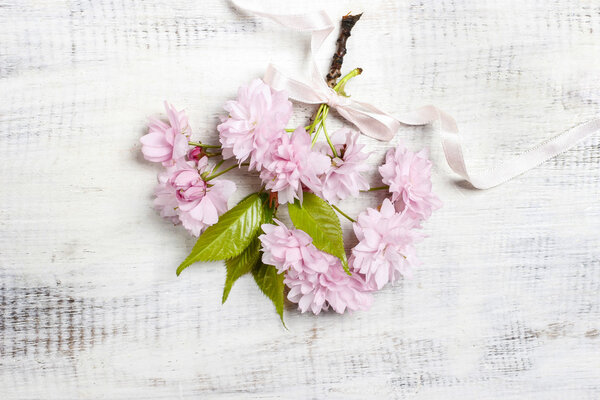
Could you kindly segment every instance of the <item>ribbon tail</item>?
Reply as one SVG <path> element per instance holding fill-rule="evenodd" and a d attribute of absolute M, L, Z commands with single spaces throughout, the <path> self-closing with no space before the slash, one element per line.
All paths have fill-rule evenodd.
<path fill-rule="evenodd" d="M 298 31 L 311 32 L 311 67 L 310 75 L 312 80 L 319 79 L 324 81 L 320 73 L 316 60 L 316 55 L 326 39 L 333 31 L 335 26 L 331 19 L 325 10 L 319 10 L 303 14 L 295 14 L 283 15 L 266 12 L 243 6 L 236 0 L 231 0 L 234 5 L 241 10 L 259 16 L 265 17 L 274 21 L 281 25 Z"/>
<path fill-rule="evenodd" d="M 449 115 L 435 107 L 430 105 L 418 109 L 399 118 L 400 122 L 406 125 L 424 125 L 434 123 L 435 128 L 439 133 L 446 160 L 451 169 L 477 189 L 487 189 L 497 186 L 518 176 L 538 166 L 548 160 L 569 149 L 585 138 L 600 131 L 600 117 L 577 126 L 561 134 L 543 142 L 522 154 L 509 158 L 489 169 L 476 173 L 470 172 L 466 165 L 463 149 L 462 140 L 456 121 Z"/>
<path fill-rule="evenodd" d="M 238 0 L 230 0 L 235 7 L 247 13 L 267 18 L 283 26 L 300 31 L 317 31 L 333 29 L 333 24 L 328 14 L 323 10 L 319 10 L 304 14 L 276 14 L 259 10 L 242 5 Z"/>

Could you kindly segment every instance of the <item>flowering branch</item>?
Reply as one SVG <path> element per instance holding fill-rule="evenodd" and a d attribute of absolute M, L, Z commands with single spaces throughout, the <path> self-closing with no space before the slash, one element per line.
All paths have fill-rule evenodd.
<path fill-rule="evenodd" d="M 144 158 L 163 165 L 155 192 L 154 206 L 161 216 L 176 224 L 181 223 L 198 240 L 188 256 L 177 269 L 177 275 L 195 262 L 224 260 L 227 271 L 222 300 L 226 300 L 236 280 L 246 274 L 251 274 L 260 289 L 273 303 L 283 323 L 284 296 L 298 305 L 301 312 L 311 310 L 315 315 L 330 308 L 339 313 L 368 309 L 372 302 L 373 292 L 403 277 L 410 277 L 412 267 L 419 265 L 414 245 L 425 236 L 419 232 L 421 225 L 442 204 L 432 191 L 431 166 L 425 151 L 414 153 L 401 145 L 387 152 L 384 163 L 378 168 L 382 185 L 371 188 L 364 174 L 370 167 L 366 161 L 369 155 L 358 140 L 359 132 L 345 128 L 330 133 L 325 125 L 331 106 L 321 103 L 309 125 L 287 130 L 294 109 L 286 93 L 274 89 L 259 78 L 238 90 L 238 98 L 227 102 L 224 108 L 226 112 L 217 128 L 220 145 L 213 145 L 191 140 L 192 131 L 185 113 L 165 103 L 168 122 L 156 119 L 150 121 L 148 134 L 141 138 Z M 339 80 L 348 38 L 353 27 L 362 15 L 342 17 L 341 30 L 327 79 L 328 86 L 339 96 L 346 96 L 345 87 L 349 80 L 363 73 L 361 68 L 355 68 Z M 219 176 L 243 166 L 259 174 L 262 185 L 258 191 L 247 196 L 231 209 L 228 201 L 236 189 L 236 183 Z M 338 207 L 339 201 L 377 190 L 384 190 L 389 193 L 380 206 L 364 210 L 354 219 Z M 345 249 L 340 215 L 352 222 L 358 243 L 348 256 Z M 285 203 L 293 228 L 277 220 L 277 209 Z M 326 140 L 317 141 L 322 130 Z M 235 163 L 226 167 L 227 159 Z"/>

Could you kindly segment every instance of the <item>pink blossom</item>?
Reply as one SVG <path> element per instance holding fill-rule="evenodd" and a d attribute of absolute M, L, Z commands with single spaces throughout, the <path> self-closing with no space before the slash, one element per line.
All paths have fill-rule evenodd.
<path fill-rule="evenodd" d="M 259 236 L 263 247 L 263 263 L 275 266 L 280 274 L 292 268 L 299 273 L 304 271 L 319 272 L 327 272 L 330 263 L 326 253 L 319 251 L 312 243 L 312 238 L 302 230 L 295 229 L 291 230 L 279 221 L 276 220 L 277 225 L 269 224 L 262 225 L 263 232 L 265 233 Z"/>
<path fill-rule="evenodd" d="M 327 143 L 320 142 L 317 149 L 331 157 L 331 164 L 327 170 L 320 178 L 321 184 L 317 194 L 331 203 L 336 203 L 350 196 L 358 197 L 360 190 L 369 190 L 369 184 L 361 173 L 369 169 L 368 165 L 364 162 L 370 154 L 362 151 L 364 145 L 356 144 L 359 134 L 349 129 L 341 129 L 331 134 L 331 140 L 336 150 L 338 157 L 333 158 L 333 152 Z"/>
<path fill-rule="evenodd" d="M 386 283 L 396 281 L 400 276 L 411 277 L 412 273 L 411 267 L 420 265 L 420 261 L 416 257 L 414 244 L 424 238 L 423 234 L 414 230 L 419 222 L 406 213 L 397 213 L 390 199 L 385 199 L 379 211 L 369 208 L 360 214 L 353 226 L 355 234 L 360 242 L 352 250 L 352 256 L 350 262 L 355 270 L 365 275 L 367 283 L 372 289 L 381 289 Z"/>
<path fill-rule="evenodd" d="M 402 145 L 387 151 L 385 163 L 378 168 L 384 184 L 388 185 L 397 209 L 401 211 L 405 211 L 416 219 L 428 219 L 434 211 L 442 206 L 440 199 L 432 192 L 431 169 L 432 165 L 425 149 L 417 153 L 412 152 Z"/>
<path fill-rule="evenodd" d="M 323 154 L 311 150 L 311 138 L 302 126 L 295 130 L 291 136 L 283 135 L 278 142 L 272 144 L 271 151 L 271 161 L 261 169 L 260 177 L 265 184 L 265 189 L 278 193 L 278 200 L 280 204 L 287 203 L 293 203 L 295 199 L 302 200 L 303 185 L 314 191 L 318 190 L 320 183 L 318 176 L 326 171 L 330 164 L 330 159 Z"/>
<path fill-rule="evenodd" d="M 303 313 L 309 310 L 318 315 L 321 310 L 326 310 L 330 307 L 336 312 L 341 314 L 347 311 L 368 310 L 372 304 L 373 298 L 362 277 L 355 272 L 350 276 L 345 272 L 339 259 L 330 256 L 331 265 L 326 273 L 298 273 L 293 270 L 287 271 L 284 282 L 289 288 L 288 299 L 293 302 L 298 304 L 299 310 Z"/>
<path fill-rule="evenodd" d="M 154 208 L 159 212 L 160 216 L 171 221 L 172 223 L 176 224 L 180 223 L 177 211 L 178 205 L 176 194 L 176 189 L 171 185 L 168 182 L 170 176 L 174 171 L 175 167 L 171 167 L 164 171 L 158 174 L 158 184 L 155 189 L 154 194 L 155 192 Z"/>
<path fill-rule="evenodd" d="M 174 165 L 176 161 L 184 158 L 188 149 L 188 141 L 191 134 L 191 128 L 189 127 L 188 118 L 184 111 L 178 111 L 171 105 L 166 102 L 164 102 L 169 122 L 169 124 L 155 118 L 150 118 L 149 132 L 140 139 L 142 146 L 142 152 L 146 160 L 154 162 L 161 162 L 166 166 Z"/>
<path fill-rule="evenodd" d="M 318 249 L 312 244 L 312 240 L 305 232 L 295 229 L 290 230 L 277 220 L 277 225 L 266 224 L 261 227 L 265 233 L 259 237 L 263 247 L 263 262 L 275 266 L 280 273 L 285 273 L 284 283 L 290 288 L 288 299 L 293 302 L 298 303 L 300 311 L 304 313 L 310 309 L 315 315 L 331 307 L 335 312 L 342 313 L 347 311 L 365 310 L 369 308 L 372 303 L 372 297 L 361 275 L 355 272 L 351 277 L 345 272 L 339 259 Z"/>
<path fill-rule="evenodd" d="M 171 217 L 171 207 L 176 204 L 177 215 L 185 228 L 194 236 L 199 236 L 201 232 L 209 226 L 214 224 L 218 221 L 218 217 L 227 211 L 227 200 L 236 188 L 234 183 L 226 180 L 206 181 L 202 178 L 201 174 L 207 166 L 207 158 L 204 157 L 198 161 L 197 167 L 193 162 L 179 162 L 172 168 L 169 179 L 163 183 L 159 183 L 160 201 L 157 195 L 157 200 L 161 205 L 165 204 L 162 209 L 166 216 Z M 175 202 L 168 197 L 174 195 Z"/>
<path fill-rule="evenodd" d="M 230 115 L 221 118 L 222 123 L 217 128 L 220 134 L 220 141 L 222 145 L 224 159 L 235 156 L 240 163 L 250 158 L 250 168 L 259 170 L 268 160 L 270 144 L 285 133 L 284 129 L 292 113 L 292 105 L 285 92 L 274 90 L 259 79 L 255 79 L 247 86 L 239 87 L 237 100 L 228 101 L 224 107 Z"/>

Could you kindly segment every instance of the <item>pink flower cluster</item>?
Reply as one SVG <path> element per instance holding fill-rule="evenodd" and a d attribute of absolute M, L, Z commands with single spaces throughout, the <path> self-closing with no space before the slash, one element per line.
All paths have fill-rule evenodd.
<path fill-rule="evenodd" d="M 371 306 L 372 298 L 369 288 L 361 275 L 357 273 L 349 275 L 345 272 L 339 259 L 316 248 L 312 243 L 311 237 L 301 230 L 288 228 L 280 222 L 276 221 L 277 225 L 271 224 L 266 224 L 261 227 L 265 233 L 259 237 L 263 250 L 263 262 L 276 267 L 279 273 L 285 273 L 284 283 L 289 287 L 288 300 L 297 303 L 302 314 L 309 310 L 316 314 L 331 307 L 335 312 L 342 313 L 346 311 L 366 310 Z"/>
<path fill-rule="evenodd" d="M 285 93 L 273 90 L 261 80 L 257 79 L 247 86 L 240 88 L 237 99 L 226 103 L 225 109 L 230 114 L 223 118 L 218 128 L 224 158 L 235 157 L 239 163 L 249 160 L 249 168 L 260 172 L 260 177 L 267 190 L 278 193 L 280 203 L 292 203 L 298 198 L 301 202 L 303 190 L 308 189 L 320 195 L 325 199 L 333 203 L 349 196 L 357 196 L 360 190 L 367 190 L 369 186 L 361 174 L 366 168 L 363 162 L 368 156 L 356 142 L 358 133 L 345 130 L 334 133 L 337 156 L 333 155 L 331 150 L 320 145 L 313 148 L 310 137 L 304 128 L 299 127 L 290 136 L 284 128 L 289 121 L 292 107 Z"/>
<path fill-rule="evenodd" d="M 298 229 L 289 229 L 279 222 L 275 225 L 263 225 L 264 234 L 260 238 L 263 249 L 263 262 L 275 266 L 280 273 L 286 273 L 284 282 L 289 288 L 288 299 L 298 304 L 301 312 L 311 311 L 316 314 L 331 307 L 335 312 L 366 310 L 372 303 L 371 293 L 403 277 L 412 278 L 412 269 L 421 264 L 416 255 L 415 245 L 425 237 L 419 229 L 422 221 L 430 216 L 433 211 L 441 206 L 441 202 L 431 191 L 431 165 L 424 152 L 412 153 L 401 145 L 389 152 L 384 165 L 380 168 L 380 172 L 392 195 L 391 199 L 386 198 L 379 209 L 369 208 L 360 214 L 353 226 L 355 234 L 359 241 L 353 249 L 349 262 L 352 275 L 345 274 L 339 259 L 316 248 L 309 235 Z M 345 140 L 349 145 L 346 150 L 346 155 L 353 155 L 354 140 Z M 360 165 L 361 157 L 351 156 L 346 159 Z"/>
<path fill-rule="evenodd" d="M 274 193 L 278 204 L 302 202 L 304 191 L 311 191 L 333 205 L 370 188 L 363 174 L 370 168 L 366 162 L 369 155 L 358 141 L 359 133 L 348 129 L 340 129 L 328 137 L 328 143 L 316 141 L 316 136 L 304 127 L 286 131 L 292 112 L 292 106 L 285 93 L 276 91 L 258 79 L 239 89 L 237 99 L 226 103 L 227 116 L 222 117 L 218 129 L 221 146 L 190 144 L 191 129 L 186 114 L 165 103 L 168 122 L 155 119 L 150 120 L 149 132 L 141 138 L 143 155 L 149 161 L 161 163 L 166 169 L 158 175 L 154 204 L 160 215 L 176 224 L 181 223 L 191 234 L 198 236 L 208 227 L 218 222 L 219 216 L 228 210 L 228 199 L 237 188 L 232 181 L 212 179 L 230 169 L 217 171 L 223 160 L 215 167 L 209 166 L 209 156 L 220 156 L 224 159 L 235 159 L 234 167 L 247 163 L 249 169 L 258 172 L 264 190 Z M 317 248 L 308 234 L 298 229 L 290 229 L 280 222 L 262 225 L 263 234 L 259 236 L 262 246 L 262 261 L 277 268 L 279 273 L 285 274 L 284 283 L 289 288 L 288 300 L 297 303 L 301 312 L 311 311 L 316 314 L 329 309 L 339 313 L 369 309 L 373 300 L 372 293 L 404 277 L 411 277 L 413 268 L 420 265 L 415 246 L 425 237 L 420 230 L 422 223 L 442 204 L 432 191 L 431 172 L 432 165 L 425 150 L 415 153 L 400 145 L 387 152 L 384 164 L 379 167 L 379 173 L 390 194 L 377 209 L 369 208 L 359 214 L 352 227 L 359 243 L 351 250 L 349 261 L 350 274 L 345 272 L 340 259 Z"/>
<path fill-rule="evenodd" d="M 209 180 L 208 158 L 202 154 L 202 149 L 195 147 L 191 149 L 188 143 L 191 132 L 187 117 L 183 111 L 178 111 L 172 106 L 165 103 L 169 123 L 155 119 L 151 119 L 149 133 L 140 138 L 143 156 L 149 161 L 162 163 L 166 168 L 158 176 L 158 184 L 155 190 L 154 206 L 161 216 L 176 224 L 181 223 L 193 236 L 199 236 L 207 227 L 216 223 L 220 215 L 227 211 L 227 200 L 236 189 L 236 185 L 232 182 L 227 180 Z"/>
<path fill-rule="evenodd" d="M 370 208 L 359 215 L 353 227 L 359 242 L 353 249 L 349 262 L 352 275 L 345 273 L 339 259 L 316 248 L 309 235 L 299 229 L 289 229 L 281 223 L 263 225 L 264 234 L 260 236 L 263 252 L 263 262 L 275 266 L 280 273 L 285 273 L 285 283 L 289 288 L 288 299 L 297 303 L 302 313 L 310 310 L 316 314 L 331 307 L 336 312 L 363 310 L 372 304 L 371 292 L 382 288 L 387 284 L 412 275 L 412 268 L 420 264 L 414 246 L 425 236 L 418 231 L 422 220 L 426 219 L 442 204 L 432 192 L 431 177 L 431 164 L 425 152 L 413 153 L 401 145 L 387 153 L 385 163 L 379 169 L 384 184 L 389 187 L 392 199 L 386 199 L 378 210 Z M 298 199 L 302 201 L 302 191 L 310 190 L 330 203 L 335 204 L 348 197 L 355 197 L 370 187 L 363 174 L 369 168 L 365 162 L 369 155 L 357 141 L 359 134 L 348 129 L 341 129 L 330 136 L 332 146 L 324 142 L 315 142 L 302 126 L 289 133 L 284 129 L 291 115 L 291 104 L 283 93 L 274 90 L 260 80 L 255 80 L 248 86 L 240 89 L 236 100 L 228 102 L 225 107 L 229 115 L 223 118 L 218 128 L 224 156 L 236 158 L 239 163 L 249 160 L 250 169 L 258 170 L 265 189 L 278 193 L 278 203 L 291 203 Z"/>
<path fill-rule="evenodd" d="M 412 267 L 419 266 L 420 262 L 416 256 L 415 245 L 425 236 L 418 231 L 422 221 L 430 217 L 433 211 L 441 207 L 441 202 L 432 191 L 431 174 L 431 164 L 424 150 L 414 154 L 401 144 L 394 149 L 390 149 L 386 155 L 386 161 L 379 169 L 383 182 L 389 186 L 389 191 L 392 195 L 391 199 L 385 199 L 379 210 L 369 208 L 359 215 L 353 227 L 359 242 L 352 250 L 351 262 L 354 269 L 365 275 L 369 288 L 380 289 L 389 282 L 394 282 L 403 276 L 409 279 L 412 275 Z"/>

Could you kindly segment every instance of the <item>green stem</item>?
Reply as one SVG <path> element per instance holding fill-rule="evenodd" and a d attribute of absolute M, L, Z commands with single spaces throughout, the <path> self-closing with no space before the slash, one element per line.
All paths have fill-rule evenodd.
<path fill-rule="evenodd" d="M 289 133 L 293 133 L 297 128 L 286 128 L 285 131 Z M 304 128 L 307 132 L 308 130 L 311 126 L 309 125 L 304 127 Z"/>
<path fill-rule="evenodd" d="M 307 131 L 309 135 L 313 135 L 312 134 L 317 124 L 320 122 L 321 116 L 325 107 L 329 107 L 325 104 L 321 104 L 318 110 L 314 120 L 310 126 L 309 127 L 308 131 Z"/>
<path fill-rule="evenodd" d="M 329 110 L 329 106 L 325 105 L 321 105 L 325 107 L 323 107 L 323 111 L 322 112 L 319 116 L 318 120 L 319 126 L 312 141 L 311 146 L 315 144 L 319 135 L 321 129 L 324 125 L 326 119 L 328 115 Z"/>
<path fill-rule="evenodd" d="M 325 126 L 325 121 L 328 115 L 330 107 L 326 104 L 321 104 L 318 110 L 313 123 L 309 127 L 308 132 L 310 136 L 317 128 L 312 140 L 312 145 L 315 144 L 319 135 L 321 128 L 323 128 L 330 146 L 332 148 L 334 156 L 338 157 L 337 156 L 336 152 L 327 134 Z M 339 82 L 335 85 L 333 89 L 339 94 L 343 95 L 346 83 L 351 79 L 356 76 L 362 73 L 362 68 L 356 68 L 349 73 L 342 77 Z"/>
<path fill-rule="evenodd" d="M 216 148 L 220 149 L 221 147 L 222 146 L 215 145 L 211 145 L 205 144 L 198 142 L 190 142 L 192 141 L 188 142 L 189 145 L 198 147 L 209 148 Z"/>
<path fill-rule="evenodd" d="M 223 160 L 219 161 L 213 168 L 211 172 L 218 170 L 221 165 L 225 162 L 224 158 Z"/>
<path fill-rule="evenodd" d="M 335 85 L 333 89 L 337 92 L 339 93 L 343 93 L 347 82 L 354 77 L 361 74 L 362 72 L 362 68 L 355 68 L 350 72 L 340 79 L 340 81 Z"/>
<path fill-rule="evenodd" d="M 356 220 L 355 220 L 349 216 L 341 210 L 336 206 L 332 204 L 330 205 L 339 213 L 350 221 L 352 222 L 356 222 Z"/>
<path fill-rule="evenodd" d="M 373 187 L 367 190 L 361 192 L 367 192 L 383 190 L 386 190 L 390 187 L 388 186 L 382 186 L 378 187 Z"/>
<path fill-rule="evenodd" d="M 327 141 L 332 151 L 333 157 L 336 158 L 338 157 L 335 147 L 331 141 L 330 137 L 329 136 L 325 125 L 325 121 L 323 119 L 323 122 L 321 124 L 322 127 Z"/>
<path fill-rule="evenodd" d="M 217 177 L 222 175 L 231 170 L 238 167 L 244 166 L 248 166 L 250 164 L 248 163 L 244 163 L 239 165 L 237 164 L 235 164 L 230 167 L 229 167 L 222 171 L 212 175 L 206 178 L 205 181 L 209 181 Z"/>

